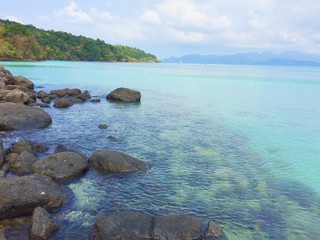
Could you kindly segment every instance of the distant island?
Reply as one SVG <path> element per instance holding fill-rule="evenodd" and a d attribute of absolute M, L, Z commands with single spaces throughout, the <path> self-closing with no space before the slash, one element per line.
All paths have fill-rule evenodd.
<path fill-rule="evenodd" d="M 284 66 L 320 66 L 320 55 L 315 55 L 296 52 L 285 52 L 276 54 L 270 52 L 266 52 L 260 53 L 252 52 L 250 53 L 241 53 L 229 55 L 198 55 L 200 54 L 187 55 L 180 57 L 174 57 L 163 59 L 162 62 L 167 63 L 186 63 L 209 64 L 222 64 L 245 65 L 261 65 Z"/>
<path fill-rule="evenodd" d="M 91 61 L 122 62 L 158 62 L 157 58 L 153 55 L 136 48 L 125 46 L 108 44 L 99 39 L 96 40 L 81 36 L 76 36 L 65 32 L 39 29 L 31 25 L 26 25 L 7 20 L 0 20 L 0 60 L 5 61 L 30 61 L 53 60 Z"/>

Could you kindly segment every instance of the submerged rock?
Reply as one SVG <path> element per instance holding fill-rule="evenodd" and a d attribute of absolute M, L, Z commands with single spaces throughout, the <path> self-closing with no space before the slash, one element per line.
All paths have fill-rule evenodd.
<path fill-rule="evenodd" d="M 107 129 L 108 127 L 108 125 L 106 124 L 100 124 L 98 127 L 101 129 Z"/>
<path fill-rule="evenodd" d="M 108 94 L 106 98 L 109 100 L 116 101 L 132 103 L 135 102 L 140 102 L 141 96 L 141 92 L 126 88 L 119 88 L 115 90 Z"/>
<path fill-rule="evenodd" d="M 0 131 L 5 131 L 21 129 L 44 128 L 52 123 L 52 119 L 49 114 L 44 111 L 44 110 L 32 107 L 26 106 L 22 104 L 10 103 L 0 103 Z"/>
<path fill-rule="evenodd" d="M 65 196 L 60 186 L 54 182 L 51 178 L 43 175 L 37 174 L 32 175 L 20 177 L 6 178 L 0 178 L 0 196 L 6 196 L 1 198 L 0 203 L 0 219 L 10 218 L 19 216 L 28 215 L 32 213 L 33 209 L 39 206 L 44 208 L 49 211 L 55 210 L 64 204 L 65 200 Z"/>
<path fill-rule="evenodd" d="M 220 228 L 216 227 L 215 234 L 212 234 L 199 218 L 188 215 L 155 216 L 150 216 L 135 212 L 127 211 L 129 212 L 119 212 L 96 221 L 93 234 L 96 240 L 100 240 L 104 239 L 115 240 L 119 239 L 123 240 L 136 239 L 154 239 L 177 240 L 193 240 L 201 239 L 204 235 L 204 239 L 213 240 L 225 240 L 227 239 Z"/>
<path fill-rule="evenodd" d="M 145 171 L 149 168 L 148 167 L 146 163 L 140 160 L 120 152 L 109 150 L 103 150 L 95 153 L 89 158 L 89 162 L 95 169 L 104 171 L 109 172 L 128 172 Z"/>
<path fill-rule="evenodd" d="M 44 240 L 45 240 L 51 237 L 58 229 L 58 225 L 53 221 L 51 216 L 44 208 L 38 207 L 36 209 L 35 207 L 32 217 L 32 224 L 31 231 L 30 235 L 31 239 Z"/>
<path fill-rule="evenodd" d="M 46 175 L 58 180 L 66 180 L 74 178 L 83 175 L 89 168 L 87 160 L 83 156 L 78 153 L 74 152 L 61 152 L 43 158 L 37 161 L 33 165 L 33 172 L 40 173 Z"/>

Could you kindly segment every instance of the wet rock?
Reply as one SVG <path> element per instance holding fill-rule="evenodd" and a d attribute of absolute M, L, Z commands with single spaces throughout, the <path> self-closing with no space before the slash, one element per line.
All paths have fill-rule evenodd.
<path fill-rule="evenodd" d="M 0 138 L 0 170 L 3 165 L 4 163 L 4 153 L 3 142 Z"/>
<path fill-rule="evenodd" d="M 25 103 L 29 102 L 29 98 L 28 94 L 18 89 L 14 89 L 9 91 L 4 98 L 4 100 L 8 102 L 19 103 L 25 104 Z"/>
<path fill-rule="evenodd" d="M 58 96 L 54 94 L 50 94 L 49 97 L 51 100 L 56 100 L 54 99 L 60 98 Z"/>
<path fill-rule="evenodd" d="M 35 155 L 41 153 L 48 151 L 48 148 L 45 146 L 32 141 L 21 141 L 17 143 L 16 143 L 10 147 L 6 150 L 6 154 L 15 153 L 21 154 L 22 152 L 26 151 Z"/>
<path fill-rule="evenodd" d="M 100 124 L 98 127 L 101 129 L 107 129 L 108 127 L 108 125 L 104 124 Z"/>
<path fill-rule="evenodd" d="M 72 100 L 71 98 L 72 103 L 77 104 L 77 103 L 81 103 L 84 101 L 82 100 L 77 98 L 73 98 Z"/>
<path fill-rule="evenodd" d="M 222 230 L 216 226 L 214 231 L 219 233 L 217 238 L 211 238 L 217 235 L 209 233 L 201 220 L 195 217 L 188 215 L 155 216 L 150 216 L 135 212 L 127 211 L 129 212 L 119 212 L 96 221 L 93 232 L 94 238 L 97 240 L 104 239 L 115 240 L 120 239 L 124 240 L 135 239 L 154 239 L 177 240 L 193 240 L 202 239 L 203 235 L 209 237 L 203 239 L 218 240 L 224 240 L 228 238 L 219 238 L 220 236 L 224 235 Z"/>
<path fill-rule="evenodd" d="M 42 90 L 38 92 L 37 97 L 39 99 L 48 98 L 49 96 L 50 95 L 46 92 Z"/>
<path fill-rule="evenodd" d="M 28 174 L 32 174 L 32 171 L 33 163 L 37 161 L 37 158 L 32 154 L 29 152 L 25 151 L 20 154 L 14 153 L 12 153 L 6 156 L 6 161 L 10 166 L 10 171 L 18 175 L 22 176 Z"/>
<path fill-rule="evenodd" d="M 109 150 L 103 150 L 95 153 L 89 158 L 89 162 L 96 170 L 100 170 L 108 172 L 128 172 L 145 171 L 149 168 L 148 167 L 146 163 L 140 160 L 120 152 Z"/>
<path fill-rule="evenodd" d="M 0 219 L 3 219 L 32 214 L 34 208 L 40 206 L 44 208 L 49 211 L 54 210 L 62 206 L 65 201 L 65 196 L 60 186 L 54 182 L 51 178 L 43 175 L 37 174 L 32 175 L 20 177 L 6 178 L 0 178 L 0 196 L 6 196 L 5 198 L 1 198 L 0 205 Z"/>
<path fill-rule="evenodd" d="M 59 97 L 60 98 L 64 97 L 68 95 L 68 91 L 71 89 L 59 89 L 57 90 L 52 90 L 50 91 L 50 95 L 55 95 Z"/>
<path fill-rule="evenodd" d="M 113 215 L 108 216 L 103 219 L 97 220 L 94 226 L 94 239 L 99 240 L 107 239 L 110 240 L 115 240 L 119 239 L 123 240 L 136 239 L 152 239 L 150 234 L 150 230 L 152 227 L 152 221 L 153 217 L 136 212 L 120 212 Z"/>
<path fill-rule="evenodd" d="M 141 92 L 126 88 L 119 88 L 115 90 L 108 94 L 106 98 L 109 100 L 115 101 L 132 103 L 133 102 L 140 102 L 141 96 Z"/>
<path fill-rule="evenodd" d="M 60 99 L 55 102 L 53 106 L 57 108 L 65 108 L 69 107 L 73 105 L 73 102 L 69 99 L 66 97 L 64 97 Z"/>
<path fill-rule="evenodd" d="M 41 159 L 37 161 L 33 164 L 33 171 L 37 173 L 43 174 L 51 177 L 57 180 L 68 180 L 82 175 L 89 169 L 87 161 L 81 154 L 74 152 L 61 152 L 46 157 Z"/>
<path fill-rule="evenodd" d="M 17 85 L 26 87 L 31 90 L 35 89 L 34 88 L 34 85 L 32 81 L 22 76 L 17 76 L 15 77 L 14 78 L 14 85 Z"/>
<path fill-rule="evenodd" d="M 45 97 L 41 99 L 42 102 L 46 104 L 50 104 L 51 103 L 51 99 L 49 97 Z"/>
<path fill-rule="evenodd" d="M 98 99 L 93 99 L 89 102 L 96 103 L 98 103 L 102 100 Z"/>
<path fill-rule="evenodd" d="M 209 221 L 206 232 L 205 237 L 206 240 L 228 240 L 228 239 L 222 230 L 222 229 L 217 226 L 213 221 Z"/>
<path fill-rule="evenodd" d="M 28 104 L 28 106 L 33 107 L 37 107 L 46 108 L 50 107 L 50 105 L 45 103 L 35 102 L 37 103 L 32 103 Z"/>
<path fill-rule="evenodd" d="M 73 89 L 69 90 L 68 89 L 68 94 L 71 96 L 76 96 L 80 94 L 81 94 L 81 90 L 76 88 Z"/>
<path fill-rule="evenodd" d="M 84 92 L 76 96 L 77 99 L 82 99 L 80 100 L 85 101 L 91 99 L 91 97 L 90 93 L 86 90 Z"/>
<path fill-rule="evenodd" d="M 52 123 L 52 119 L 49 114 L 42 110 L 37 108 L 26 106 L 22 104 L 10 103 L 0 103 L 0 131 L 5 131 L 21 129 L 44 128 Z"/>
<path fill-rule="evenodd" d="M 34 209 L 32 217 L 32 224 L 31 231 L 30 235 L 31 239 L 41 240 L 45 240 L 50 238 L 58 230 L 58 226 L 53 220 L 51 216 L 44 208 L 38 207 Z"/>

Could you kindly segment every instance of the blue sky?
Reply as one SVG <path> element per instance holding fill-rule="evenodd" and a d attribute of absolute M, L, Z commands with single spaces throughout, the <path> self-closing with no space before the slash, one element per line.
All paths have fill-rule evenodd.
<path fill-rule="evenodd" d="M 0 14 L 0 19 L 9 19 L 48 30 L 56 30 L 69 32 L 76 35 L 81 35 L 94 38 L 99 38 L 111 44 L 119 44 L 137 47 L 154 54 L 160 59 L 167 57 L 198 53 L 203 54 L 227 54 L 239 52 L 258 51 L 270 51 L 274 52 L 289 51 L 297 51 L 320 54 L 320 0 L 314 0 L 188 0 L 134 0 L 130 1 L 120 0 L 75 0 L 69 1 L 57 0 L 53 1 L 39 0 L 0 0 L 1 5 Z"/>

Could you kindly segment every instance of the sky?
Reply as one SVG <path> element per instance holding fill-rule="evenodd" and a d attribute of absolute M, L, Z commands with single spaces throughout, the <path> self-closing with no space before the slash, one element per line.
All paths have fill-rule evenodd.
<path fill-rule="evenodd" d="M 125 45 L 139 48 L 147 52 L 154 54 L 160 59 L 173 56 L 177 57 L 188 54 L 214 54 L 219 55 L 253 51 L 257 52 L 270 51 L 275 53 L 285 51 L 298 51 L 307 53 L 320 54 L 320 0 L 314 0 L 164 0 L 73 0 L 69 1 L 59 0 L 52 1 L 44 0 L 0 0 L 1 5 L 0 14 L 0 19 L 7 19 L 25 24 L 30 24 L 43 29 L 69 32 L 75 35 L 80 35 L 103 40 L 107 43 Z"/>

